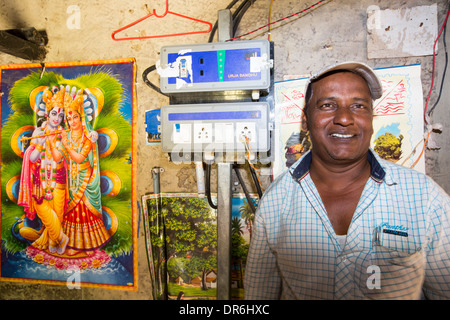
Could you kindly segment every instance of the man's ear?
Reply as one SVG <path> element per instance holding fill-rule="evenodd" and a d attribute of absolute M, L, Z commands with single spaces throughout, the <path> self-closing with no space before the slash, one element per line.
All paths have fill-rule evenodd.
<path fill-rule="evenodd" d="M 303 108 L 302 112 L 301 123 L 301 130 L 304 131 L 308 131 L 307 120 L 306 113 Z"/>

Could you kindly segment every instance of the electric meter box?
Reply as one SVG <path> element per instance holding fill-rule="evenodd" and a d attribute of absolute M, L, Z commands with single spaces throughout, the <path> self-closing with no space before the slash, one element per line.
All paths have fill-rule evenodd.
<path fill-rule="evenodd" d="M 163 93 L 175 93 L 244 90 L 268 90 L 270 85 L 270 70 L 274 64 L 270 57 L 270 42 L 266 40 L 251 40 L 249 41 L 221 42 L 202 44 L 167 46 L 161 48 L 160 64 L 157 69 L 160 76 L 160 88 Z"/>
<path fill-rule="evenodd" d="M 265 152 L 270 149 L 269 126 L 269 104 L 265 102 L 244 102 L 240 103 L 200 104 L 192 104 L 166 105 L 161 108 L 161 129 L 162 135 L 161 143 L 162 151 L 171 153 L 206 152 Z"/>

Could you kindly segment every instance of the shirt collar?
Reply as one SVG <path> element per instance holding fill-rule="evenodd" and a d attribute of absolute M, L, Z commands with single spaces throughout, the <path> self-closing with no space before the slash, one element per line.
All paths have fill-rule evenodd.
<path fill-rule="evenodd" d="M 298 161 L 291 166 L 289 170 L 294 179 L 298 181 L 302 180 L 309 172 L 310 167 L 312 158 L 311 151 L 309 151 L 301 157 Z M 371 178 L 377 182 L 380 183 L 385 179 L 386 173 L 377 158 L 377 156 L 373 150 L 369 147 L 368 157 L 368 161 L 371 167 Z"/>

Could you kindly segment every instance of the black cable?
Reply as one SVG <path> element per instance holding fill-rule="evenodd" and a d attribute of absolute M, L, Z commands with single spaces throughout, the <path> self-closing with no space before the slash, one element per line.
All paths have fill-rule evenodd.
<path fill-rule="evenodd" d="M 148 80 L 148 74 L 153 71 L 156 70 L 156 66 L 154 65 L 153 65 L 144 70 L 144 71 L 142 74 L 143 79 L 144 83 L 154 90 L 163 95 L 168 96 L 161 91 L 160 88 L 155 85 Z"/>
<path fill-rule="evenodd" d="M 262 190 L 257 177 L 256 174 L 256 173 L 250 164 L 251 163 L 248 163 L 251 175 L 255 184 L 260 200 L 262 196 Z"/>
<path fill-rule="evenodd" d="M 448 62 L 448 55 L 446 41 L 446 34 L 447 24 L 445 24 L 444 29 L 443 36 L 443 40 L 445 55 L 445 65 L 443 71 L 443 75 L 441 81 L 440 91 L 439 92 L 438 97 L 432 108 L 431 108 L 428 113 L 430 116 L 437 105 L 441 97 L 441 96 L 443 89 L 443 85 L 444 83 L 447 70 Z"/>
<path fill-rule="evenodd" d="M 233 166 L 235 172 L 241 186 L 246 197 L 248 203 L 253 213 L 256 213 L 256 209 L 253 202 L 253 199 L 251 198 L 246 186 L 238 169 L 236 166 Z"/>
<path fill-rule="evenodd" d="M 213 39 L 218 27 L 218 22 L 217 19 L 213 27 L 212 28 L 212 29 L 209 36 L 208 43 L 210 43 L 214 40 Z"/>
<path fill-rule="evenodd" d="M 226 9 L 230 9 L 240 0 L 233 0 L 233 2 L 232 0 L 226 8 Z"/>
<path fill-rule="evenodd" d="M 234 23 L 236 18 L 244 7 L 249 1 L 250 0 L 243 0 L 236 10 L 235 10 L 232 15 L 233 21 L 233 25 Z"/>
<path fill-rule="evenodd" d="M 208 41 L 209 43 L 213 41 L 215 33 L 216 33 L 218 26 L 218 22 L 216 19 L 216 21 L 210 32 L 210 35 Z M 226 8 L 226 9 L 230 9 L 240 0 L 234 0 L 229 3 L 229 4 Z M 248 0 L 244 0 L 245 3 Z"/>
<path fill-rule="evenodd" d="M 205 192 L 207 196 L 207 199 L 209 204 L 213 209 L 217 209 L 217 205 L 213 203 L 212 198 L 211 200 L 210 182 L 211 164 L 207 163 L 206 162 L 206 166 L 205 185 Z"/>
<path fill-rule="evenodd" d="M 241 3 L 241 4 L 235 12 L 234 11 L 233 18 L 233 37 L 234 37 L 241 20 L 243 16 L 246 12 L 253 2 L 255 0 L 245 0 L 245 1 Z"/>

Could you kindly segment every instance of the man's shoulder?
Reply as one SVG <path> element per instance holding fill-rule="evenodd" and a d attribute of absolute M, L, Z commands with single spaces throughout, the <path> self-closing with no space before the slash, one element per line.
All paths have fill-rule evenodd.
<path fill-rule="evenodd" d="M 420 189 L 424 192 L 431 192 L 432 190 L 438 194 L 443 194 L 448 197 L 447 192 L 433 180 L 433 178 L 424 173 L 412 168 L 406 167 L 402 165 L 385 160 L 381 159 L 379 161 L 382 166 L 387 173 L 386 177 L 386 181 L 389 185 L 392 181 L 397 184 L 405 186 L 408 189 L 414 188 L 416 189 Z"/>
<path fill-rule="evenodd" d="M 267 189 L 266 188 L 265 194 L 268 193 L 280 190 L 286 190 L 290 188 L 291 183 L 293 180 L 293 178 L 289 170 L 286 170 L 279 174 L 271 183 Z"/>
<path fill-rule="evenodd" d="M 378 159 L 378 160 L 380 164 L 389 176 L 390 175 L 396 178 L 413 178 L 426 180 L 429 178 L 426 174 L 415 169 L 411 168 L 383 159 Z"/>

